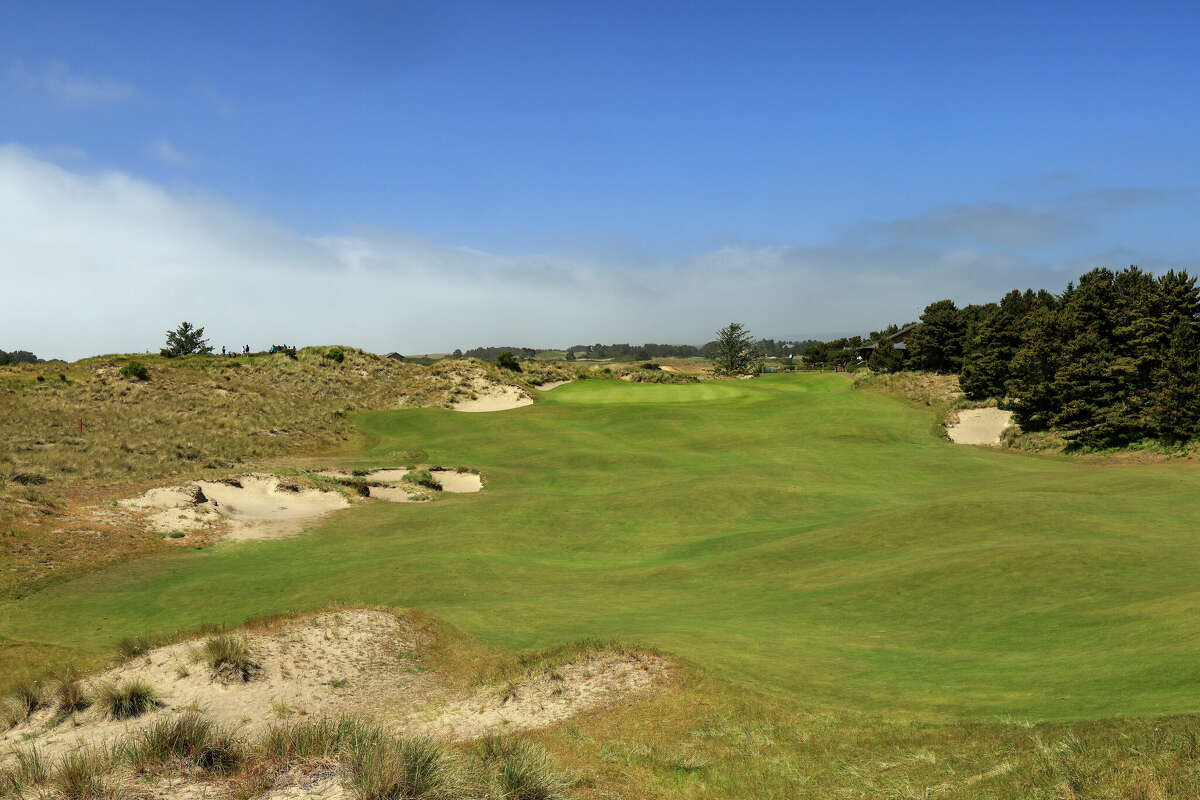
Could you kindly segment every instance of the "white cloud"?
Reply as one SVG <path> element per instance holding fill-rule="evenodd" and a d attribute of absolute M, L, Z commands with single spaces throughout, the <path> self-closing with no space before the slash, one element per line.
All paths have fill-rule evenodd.
<path fill-rule="evenodd" d="M 126 101 L 133 98 L 136 94 L 132 86 L 109 79 L 87 78 L 72 74 L 64 62 L 55 62 L 42 72 L 29 71 L 22 62 L 18 61 L 9 70 L 9 79 L 30 90 L 44 92 L 61 103 L 78 106 Z"/>
<path fill-rule="evenodd" d="M 801 247 L 727 247 L 695 257 L 633 267 L 605 258 L 496 254 L 464 246 L 445 246 L 417 236 L 382 232 L 309 236 L 203 194 L 174 191 L 118 171 L 94 172 L 57 165 L 19 146 L 0 146 L 0 238 L 6 251 L 0 265 L 6 295 L 0 349 L 26 348 L 46 357 L 158 349 L 165 330 L 184 319 L 207 326 L 214 344 L 236 347 L 282 341 L 300 344 L 349 344 L 380 352 L 433 352 L 485 344 L 563 345 L 599 341 L 703 342 L 731 318 L 743 321 L 758 335 L 785 338 L 859 333 L 916 317 L 929 301 L 947 296 L 964 303 L 995 299 L 1014 286 L 1061 288 L 1072 275 L 1052 272 L 1015 255 L 998 255 L 966 246 L 935 248 L 897 240 L 872 246 L 843 242 Z"/>
<path fill-rule="evenodd" d="M 167 139 L 158 139 L 151 143 L 150 147 L 150 151 L 153 156 L 164 163 L 179 165 L 184 165 L 189 163 L 190 159 L 178 150 Z"/>

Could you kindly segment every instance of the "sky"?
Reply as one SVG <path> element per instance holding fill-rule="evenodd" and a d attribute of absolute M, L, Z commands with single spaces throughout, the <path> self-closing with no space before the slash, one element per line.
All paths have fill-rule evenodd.
<path fill-rule="evenodd" d="M 179 320 L 205 325 L 214 345 L 345 344 L 379 352 L 426 353 L 483 345 L 563 346 L 597 341 L 702 343 L 733 319 L 765 338 L 798 339 L 856 334 L 915 319 L 930 301 L 986 302 L 1013 288 L 1061 288 L 1093 266 L 1200 269 L 1200 102 L 1200 6 L 1192 2 L 630 3 L 290 2 L 177 4 L 115 1 L 104 3 L 6 3 L 0 14 L 0 347 L 71 359 L 99 353 L 156 350 Z"/>

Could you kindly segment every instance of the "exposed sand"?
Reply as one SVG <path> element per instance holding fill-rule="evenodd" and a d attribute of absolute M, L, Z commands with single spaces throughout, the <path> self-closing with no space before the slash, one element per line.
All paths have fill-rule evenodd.
<path fill-rule="evenodd" d="M 157 691 L 162 705 L 132 720 L 112 720 L 97 705 L 73 714 L 49 728 L 57 713 L 53 708 L 38 709 L 24 722 L 0 734 L 0 766 L 12 758 L 13 748 L 34 746 L 51 759 L 80 747 L 124 738 L 163 718 L 196 708 L 215 721 L 237 729 L 240 736 L 254 738 L 281 719 L 349 715 L 372 719 L 398 732 L 462 741 L 504 730 L 525 730 L 552 725 L 581 713 L 648 693 L 663 684 L 674 668 L 667 660 L 652 655 L 601 653 L 571 662 L 536 669 L 502 685 L 483 685 L 468 695 L 452 692 L 442 677 L 423 666 L 418 650 L 419 628 L 385 611 L 358 609 L 332 612 L 282 623 L 263 630 L 230 634 L 244 639 L 258 668 L 248 680 L 217 674 L 199 657 L 204 638 L 165 646 L 84 681 L 90 689 L 109 681 L 147 680 Z M 278 788 L 291 788 L 287 778 Z"/>
<path fill-rule="evenodd" d="M 964 409 L 957 412 L 955 421 L 947 425 L 947 434 L 952 441 L 959 444 L 982 445 L 1000 445 L 1002 432 L 1012 425 L 1012 412 L 995 408 Z"/>
<path fill-rule="evenodd" d="M 455 493 L 472 493 L 479 492 L 482 488 L 482 477 L 478 473 L 468 472 L 459 472 L 455 470 L 435 469 L 430 472 L 441 484 L 444 492 Z"/>
<path fill-rule="evenodd" d="M 605 654 L 548 668 L 501 687 L 483 687 L 472 696 L 420 711 L 409 718 L 407 727 L 440 738 L 467 740 L 490 734 L 541 728 L 611 702 L 613 698 L 647 692 L 667 677 L 670 666 L 664 659 L 641 654 L 620 655 Z"/>
<path fill-rule="evenodd" d="M 549 381 L 541 384 L 536 387 L 538 391 L 548 391 L 573 382 L 570 380 L 564 380 L 560 381 Z"/>
<path fill-rule="evenodd" d="M 282 483 L 278 477 L 267 475 L 244 475 L 232 480 L 238 485 L 215 481 L 197 481 L 184 486 L 151 489 L 138 498 L 121 501 L 121 505 L 141 511 L 154 511 L 146 517 L 150 529 L 165 534 L 180 533 L 189 534 L 209 528 L 224 527 L 227 539 L 238 540 L 276 538 L 299 532 L 308 521 L 350 504 L 341 493 L 300 487 Z"/>
<path fill-rule="evenodd" d="M 0 753 L 6 754 L 16 745 L 36 744 L 43 754 L 52 756 L 88 743 L 107 741 L 135 732 L 160 718 L 195 706 L 215 721 L 239 728 L 253 737 L 283 715 L 352 713 L 365 706 L 374 706 L 399 692 L 427 690 L 428 680 L 412 669 L 409 657 L 414 645 L 407 625 L 389 613 L 367 610 L 329 613 L 287 625 L 279 632 L 242 634 L 261 669 L 251 680 L 227 682 L 214 674 L 207 664 L 197 660 L 195 652 L 203 639 L 162 647 L 86 681 L 93 687 L 112 680 L 146 679 L 159 693 L 162 707 L 131 720 L 112 720 L 94 705 L 52 728 L 46 727 L 55 714 L 53 709 L 37 710 L 28 720 L 0 735 Z"/>
<path fill-rule="evenodd" d="M 476 396 L 472 398 L 465 398 L 454 403 L 453 410 L 467 412 L 488 412 L 508 410 L 530 405 L 534 402 L 532 397 L 520 387 L 497 383 L 483 378 L 476 377 L 470 383 L 469 388 Z"/>

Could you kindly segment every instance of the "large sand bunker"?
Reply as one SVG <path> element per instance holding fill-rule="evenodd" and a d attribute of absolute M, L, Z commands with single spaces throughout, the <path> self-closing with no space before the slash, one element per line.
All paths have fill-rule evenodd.
<path fill-rule="evenodd" d="M 345 482 L 357 482 L 365 485 L 368 496 L 393 502 L 410 502 L 430 499 L 424 489 L 409 482 L 414 469 L 400 468 L 381 468 L 369 472 L 353 473 L 337 470 L 324 470 L 315 474 Z M 441 491 L 449 493 L 475 493 L 481 491 L 483 484 L 482 475 L 472 471 L 434 467 L 427 470 L 441 487 Z"/>
<path fill-rule="evenodd" d="M 485 378 L 477 377 L 472 379 L 469 385 L 472 395 L 453 403 L 454 410 L 466 412 L 487 412 L 508 410 L 532 404 L 534 399 L 521 388 L 492 381 Z"/>
<path fill-rule="evenodd" d="M 1003 431 L 1012 425 L 1012 412 L 995 408 L 964 409 L 957 412 L 955 421 L 947 425 L 947 434 L 952 441 L 959 444 L 984 445 L 996 445 L 1000 444 Z"/>
<path fill-rule="evenodd" d="M 471 740 L 491 733 L 545 727 L 590 710 L 633 698 L 661 687 L 673 669 L 669 661 L 650 654 L 601 651 L 558 664 L 540 666 L 501 683 L 487 683 L 470 692 L 460 691 L 423 663 L 421 627 L 386 611 L 358 609 L 332 612 L 228 635 L 245 644 L 255 667 L 245 680 L 242 673 L 214 670 L 204 656 L 205 638 L 156 648 L 124 664 L 81 681 L 87 697 L 106 684 L 144 680 L 158 693 L 158 705 L 140 716 L 122 720 L 112 719 L 98 703 L 66 715 L 49 706 L 36 709 L 26 720 L 0 734 L 0 767 L 16 747 L 36 746 L 43 756 L 54 757 L 87 745 L 119 741 L 161 719 L 195 709 L 214 721 L 237 729 L 240 737 L 255 738 L 283 719 L 357 716 L 375 721 L 399 733 L 431 735 L 446 740 Z"/>
<path fill-rule="evenodd" d="M 223 481 L 199 481 L 183 486 L 151 489 L 140 497 L 120 502 L 126 507 L 153 512 L 147 519 L 152 530 L 171 535 L 225 527 L 227 538 L 238 540 L 275 538 L 298 532 L 310 520 L 349 505 L 347 499 L 338 492 L 302 488 L 269 475 L 245 475 Z"/>

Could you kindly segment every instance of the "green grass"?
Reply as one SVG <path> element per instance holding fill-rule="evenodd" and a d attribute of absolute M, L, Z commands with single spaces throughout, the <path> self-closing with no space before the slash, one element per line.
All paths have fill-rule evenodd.
<path fill-rule="evenodd" d="M 107 568 L 0 606 L 0 634 L 9 645 L 88 658 L 109 651 L 120 638 L 321 605 L 331 601 L 416 607 L 432 612 L 490 644 L 524 651 L 591 636 L 641 642 L 703 666 L 720 679 L 768 694 L 787 707 L 845 710 L 925 720 L 1019 718 L 1070 720 L 1191 711 L 1200 706 L 1200 616 L 1195 613 L 1200 562 L 1200 468 L 1194 464 L 1112 464 L 954 446 L 936 437 L 933 413 L 876 392 L 855 391 L 842 375 L 808 374 L 685 385 L 638 385 L 589 380 L 554 390 L 533 407 L 493 414 L 459 414 L 435 408 L 368 414 L 356 418 L 370 449 L 348 467 L 390 463 L 389 454 L 421 452 L 426 462 L 470 465 L 486 475 L 488 491 L 421 504 L 365 504 L 330 517 L 305 537 L 160 555 Z"/>

